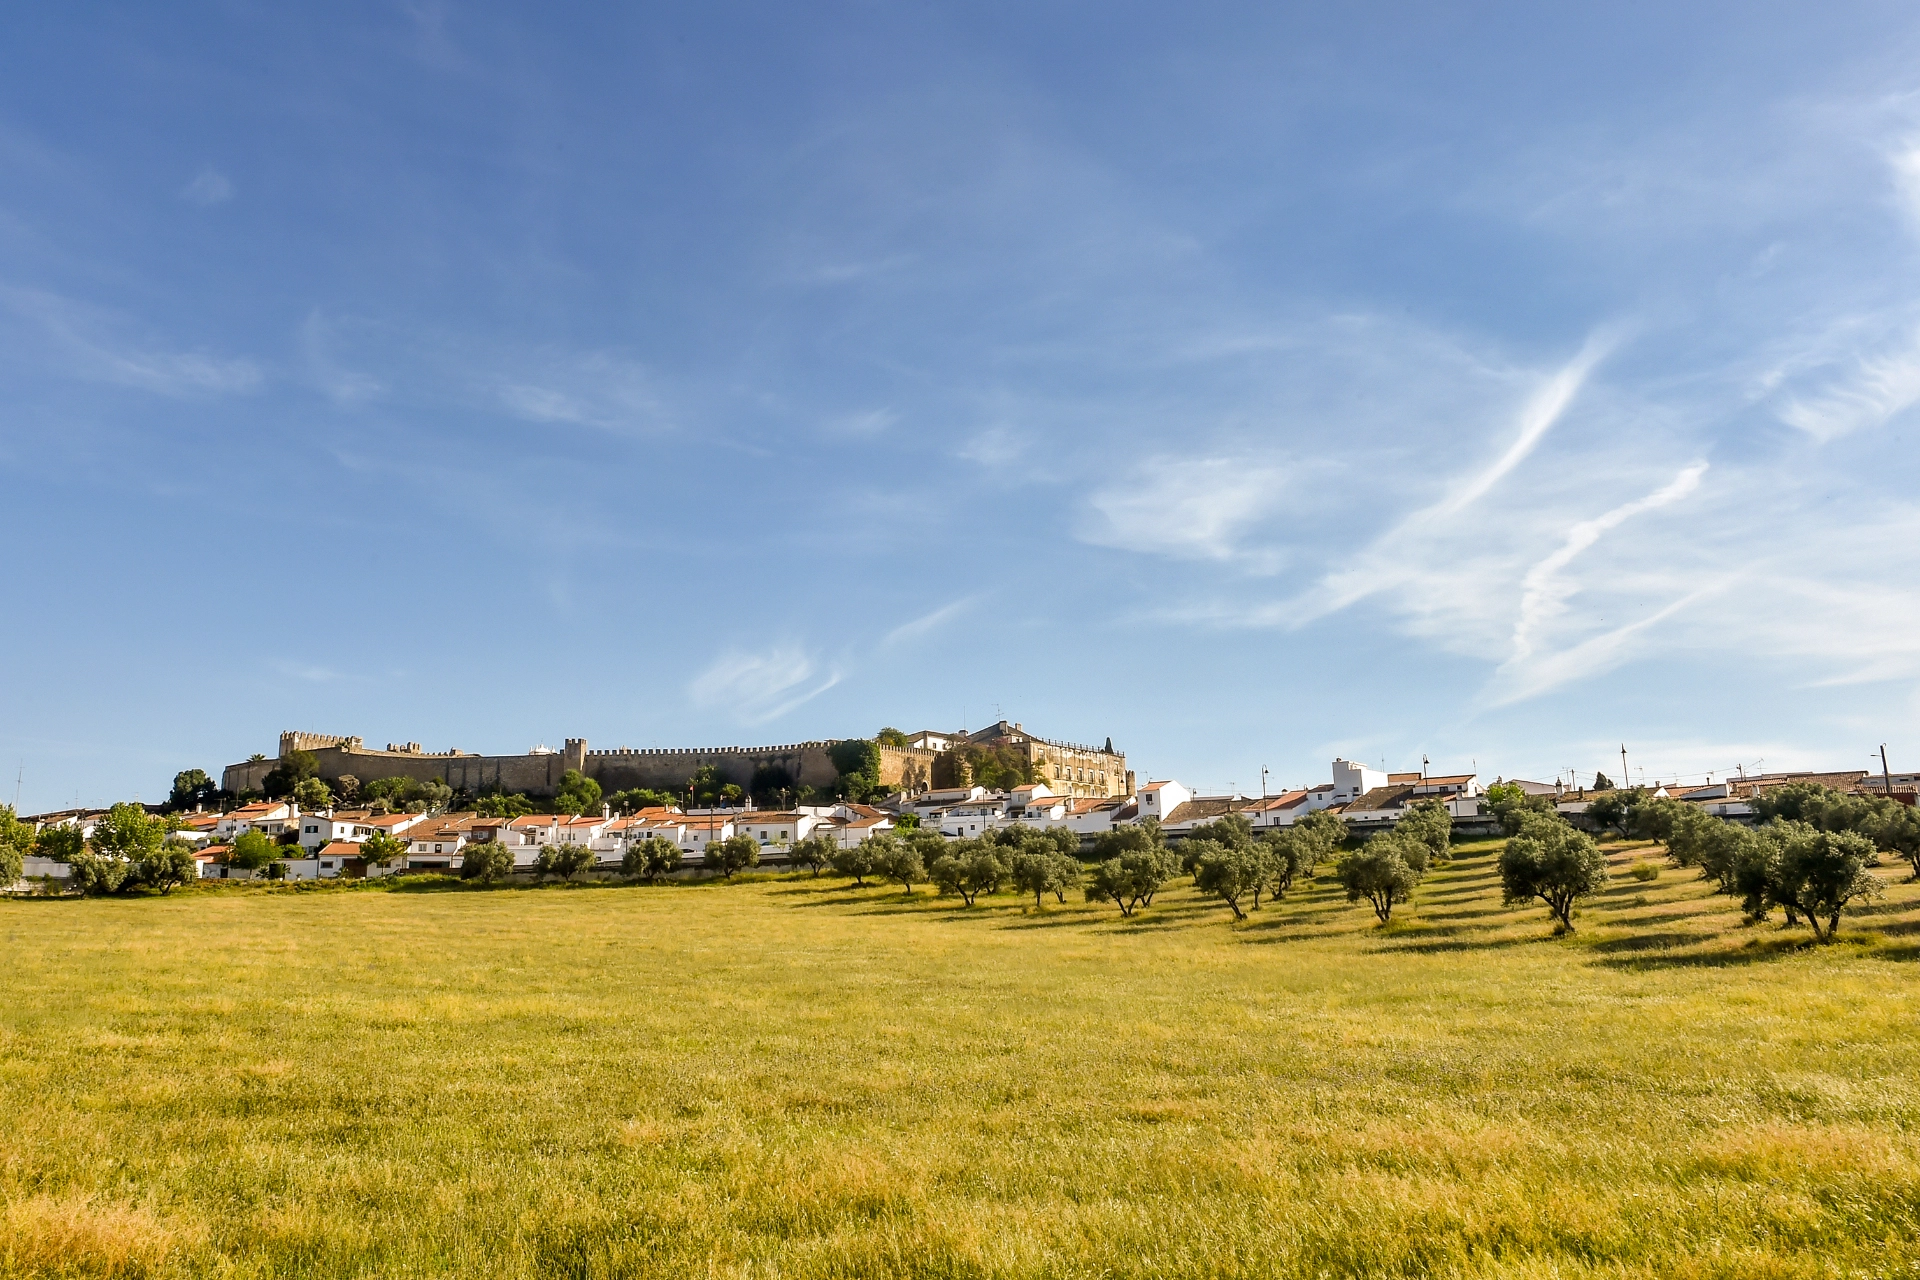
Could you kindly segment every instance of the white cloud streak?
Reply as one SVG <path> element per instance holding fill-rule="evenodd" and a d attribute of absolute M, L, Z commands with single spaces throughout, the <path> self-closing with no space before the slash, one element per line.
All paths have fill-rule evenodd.
<path fill-rule="evenodd" d="M 687 690 L 695 706 L 728 712 L 744 724 L 755 725 L 775 720 L 832 688 L 841 678 L 836 671 L 821 676 L 814 661 L 795 646 L 778 646 L 759 653 L 733 651 L 722 655 L 692 680 Z"/>
<path fill-rule="evenodd" d="M 954 600 L 894 628 L 883 637 L 879 647 L 884 650 L 905 642 L 920 638 L 965 613 L 978 602 L 980 596 L 974 595 Z"/>

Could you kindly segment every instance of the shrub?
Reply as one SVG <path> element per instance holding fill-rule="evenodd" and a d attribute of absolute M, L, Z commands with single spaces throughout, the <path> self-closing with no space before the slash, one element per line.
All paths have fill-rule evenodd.
<path fill-rule="evenodd" d="M 1538 898 L 1545 903 L 1562 930 L 1572 931 L 1571 913 L 1574 902 L 1602 890 L 1609 880 L 1605 859 L 1592 836 L 1576 830 L 1560 819 L 1530 814 L 1522 823 L 1521 835 L 1509 839 L 1498 863 L 1506 902 L 1511 903 Z"/>
<path fill-rule="evenodd" d="M 198 879 L 198 864 L 190 847 L 185 841 L 177 838 L 166 840 L 158 849 L 135 865 L 134 878 L 143 886 L 157 889 L 164 894 L 181 885 Z"/>
<path fill-rule="evenodd" d="M 1633 880 L 1641 882 L 1650 882 L 1658 879 L 1660 875 L 1660 868 L 1656 863 L 1643 861 L 1636 863 L 1630 868 L 1628 873 Z"/>

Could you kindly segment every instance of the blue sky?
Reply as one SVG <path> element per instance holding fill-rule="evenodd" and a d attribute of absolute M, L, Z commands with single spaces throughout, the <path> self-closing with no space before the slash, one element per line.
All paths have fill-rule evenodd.
<path fill-rule="evenodd" d="M 0 503 L 13 605 L 0 665 L 0 766 L 23 771 L 23 809 L 163 793 L 173 772 L 269 751 L 282 727 L 502 752 L 584 735 L 599 747 L 771 742 L 1011 719 L 1070 740 L 1114 739 L 1142 774 L 1247 790 L 1322 779 L 1330 756 L 1528 776 L 1616 768 L 1621 743 L 1649 776 L 1761 767 L 1861 767 L 1882 740 L 1904 769 L 1920 762 L 1920 436 L 1920 14 L 1883 4 L 1497 6 L 1048 5 L 227 5 L 15 7 L 0 27 Z"/>

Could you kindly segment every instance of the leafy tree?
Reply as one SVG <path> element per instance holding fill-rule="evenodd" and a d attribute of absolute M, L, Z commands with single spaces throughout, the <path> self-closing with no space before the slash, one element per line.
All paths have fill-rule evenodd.
<path fill-rule="evenodd" d="M 598 811 L 602 804 L 602 788 L 597 781 L 586 777 L 576 770 L 569 769 L 563 773 L 554 801 L 554 812 L 565 814 L 584 814 Z"/>
<path fill-rule="evenodd" d="M 407 842 L 384 831 L 375 831 L 360 844 L 359 855 L 370 875 L 375 870 L 389 866 L 403 857 L 407 849 Z"/>
<path fill-rule="evenodd" d="M 838 772 L 832 788 L 834 794 L 850 801 L 861 802 L 884 789 L 880 777 L 882 761 L 878 743 L 863 739 L 850 739 L 834 743 L 829 749 L 829 757 Z"/>
<path fill-rule="evenodd" d="M 85 840 L 78 826 L 66 823 L 59 823 L 44 827 L 34 836 L 31 851 L 38 856 L 69 864 L 85 848 Z"/>
<path fill-rule="evenodd" d="M 1740 880 L 1747 893 L 1749 916 L 1763 918 L 1767 906 L 1779 905 L 1787 910 L 1790 924 L 1804 916 L 1820 943 L 1833 941 L 1844 907 L 1854 900 L 1878 897 L 1883 889 L 1867 867 L 1876 852 L 1871 839 L 1851 831 L 1828 832 L 1795 820 L 1776 820 L 1763 828 L 1760 852 L 1746 863 Z"/>
<path fill-rule="evenodd" d="M 1608 787 L 1589 801 L 1585 814 L 1601 835 L 1610 830 L 1617 830 L 1624 838 L 1628 833 L 1628 816 L 1633 807 L 1642 801 L 1644 793 L 1637 788 L 1630 792 Z"/>
<path fill-rule="evenodd" d="M 263 871 L 282 858 L 280 847 L 265 832 L 250 830 L 240 834 L 233 842 L 225 860 L 229 866 L 253 872 Z M 376 833 L 368 841 L 369 846 L 375 840 L 389 840 L 404 851 L 405 844 L 383 833 Z"/>
<path fill-rule="evenodd" d="M 683 860 L 682 851 L 676 843 L 659 836 L 653 836 L 630 842 L 622 857 L 622 873 L 629 877 L 639 879 L 650 884 L 680 868 Z"/>
<path fill-rule="evenodd" d="M 757 841 L 746 835 L 736 835 L 723 841 L 711 841 L 705 846 L 703 864 L 706 870 L 719 872 L 725 879 L 730 879 L 735 872 L 749 869 L 758 865 L 760 856 L 760 848 Z"/>
<path fill-rule="evenodd" d="M 30 826 L 18 821 L 13 806 L 0 804 L 0 891 L 8 891 L 20 880 L 24 870 L 24 858 L 35 846 L 35 834 Z"/>
<path fill-rule="evenodd" d="M 514 854 L 503 842 L 496 840 L 470 842 L 463 847 L 461 873 L 463 878 L 489 883 L 503 880 L 514 871 Z"/>
<path fill-rule="evenodd" d="M 744 796 L 744 790 L 738 785 L 727 781 L 715 765 L 706 765 L 699 768 L 689 780 L 687 793 L 691 798 L 693 807 L 706 808 L 730 807 L 738 805 Z"/>
<path fill-rule="evenodd" d="M 1250 844 L 1246 847 L 1227 846 L 1210 840 L 1188 842 L 1201 847 L 1197 863 L 1196 883 L 1203 892 L 1225 901 L 1236 919 L 1245 919 L 1245 914 L 1240 905 L 1242 898 L 1258 894 L 1271 871 L 1260 851 Z"/>
<path fill-rule="evenodd" d="M 534 864 L 537 875 L 557 874 L 563 879 L 570 879 L 576 874 L 593 869 L 596 861 L 595 854 L 589 845 L 572 843 L 553 843 L 542 847 Z"/>
<path fill-rule="evenodd" d="M 814 877 L 818 877 L 822 870 L 831 865 L 837 848 L 832 838 L 823 834 L 816 834 L 797 841 L 788 854 L 792 864 L 810 869 Z"/>
<path fill-rule="evenodd" d="M 1528 815 L 1520 834 L 1509 839 L 1498 862 L 1506 902 L 1513 903 L 1539 898 L 1548 907 L 1561 930 L 1572 931 L 1571 912 L 1576 901 L 1602 891 L 1609 879 L 1605 859 L 1593 837 L 1556 818 Z"/>
<path fill-rule="evenodd" d="M 1646 796 L 1632 805 L 1626 816 L 1627 836 L 1637 839 L 1648 839 L 1661 844 L 1668 843 L 1682 814 L 1690 811 L 1691 807 L 1670 797 Z"/>
<path fill-rule="evenodd" d="M 84 845 L 64 860 L 69 869 L 68 886 L 84 895 L 103 895 L 115 892 L 122 887 L 132 870 L 131 865 L 123 860 L 104 855 Z"/>
<path fill-rule="evenodd" d="M 1036 909 L 1043 904 L 1043 894 L 1053 892 L 1059 902 L 1064 902 L 1066 892 L 1080 883 L 1084 871 L 1077 858 L 1052 851 L 1038 852 L 1014 852 L 1011 857 L 1009 881 L 1016 889 L 1034 894 Z"/>
<path fill-rule="evenodd" d="M 176 810 L 186 810 L 208 802 L 218 793 L 218 787 L 204 770 L 190 769 L 178 772 L 174 777 L 167 807 Z"/>
<path fill-rule="evenodd" d="M 1428 864 L 1444 864 L 1450 857 L 1452 830 L 1452 817 L 1445 800 L 1436 797 L 1421 800 L 1410 806 L 1395 825 L 1395 830 L 1419 842 L 1426 848 Z"/>
<path fill-rule="evenodd" d="M 763 764 L 756 767 L 746 790 L 757 805 L 764 806 L 783 801 L 794 790 L 795 782 L 790 771 L 783 766 L 775 764 Z"/>
<path fill-rule="evenodd" d="M 1518 783 L 1497 783 L 1486 790 L 1484 797 L 1488 810 L 1500 821 L 1504 835 L 1513 836 L 1519 833 L 1523 817 L 1530 812 L 1552 815 L 1558 813 L 1554 797 L 1529 795 Z"/>
<path fill-rule="evenodd" d="M 911 894 L 913 885 L 928 879 L 922 850 L 925 846 L 924 841 L 882 834 L 870 838 L 866 843 L 872 847 L 873 873 L 883 879 L 900 883 L 906 893 Z M 933 841 L 940 842 L 942 838 L 932 833 L 914 833 L 920 836 L 931 836 Z"/>
<path fill-rule="evenodd" d="M 838 874 L 852 877 L 855 887 L 864 887 L 864 878 L 877 874 L 872 846 L 874 840 L 886 838 L 883 833 L 844 849 L 835 849 L 830 860 L 832 869 Z"/>
<path fill-rule="evenodd" d="M 103 856 L 133 866 L 155 856 L 169 833 L 169 825 L 166 820 L 150 814 L 139 804 L 121 803 L 112 806 L 108 813 L 96 821 L 90 840 L 93 849 Z"/>
<path fill-rule="evenodd" d="M 878 745 L 903 749 L 909 746 L 909 738 L 904 732 L 892 727 L 887 727 L 880 730 L 875 736 L 875 740 Z"/>
<path fill-rule="evenodd" d="M 1262 834 L 1258 843 L 1263 847 L 1267 857 L 1267 879 L 1265 888 L 1274 900 L 1282 899 L 1297 883 L 1311 879 L 1323 854 L 1320 842 L 1307 833 L 1300 831 L 1296 825 Z"/>
<path fill-rule="evenodd" d="M 1690 807 L 1677 815 L 1668 842 L 1668 853 L 1677 866 L 1698 866 L 1704 878 L 1716 881 L 1719 893 L 1733 893 L 1738 890 L 1741 869 L 1757 856 L 1756 843 L 1759 838 L 1754 831 Z"/>
<path fill-rule="evenodd" d="M 969 908 L 980 894 L 993 894 L 1012 874 L 1012 867 L 1002 848 L 990 841 L 962 841 L 932 860 L 927 872 L 940 893 L 958 895 Z"/>
<path fill-rule="evenodd" d="M 198 878 L 198 864 L 188 843 L 180 838 L 168 838 L 149 856 L 137 863 L 133 870 L 133 877 L 141 884 L 167 894 L 173 889 Z"/>
<path fill-rule="evenodd" d="M 646 808 L 670 808 L 678 804 L 678 798 L 665 792 L 637 787 L 614 793 L 608 800 L 615 814 L 630 815 Z"/>
<path fill-rule="evenodd" d="M 1140 907 L 1149 905 L 1160 888 L 1179 871 L 1178 861 L 1168 856 L 1164 848 L 1151 848 L 1128 851 L 1108 858 L 1094 866 L 1086 877 L 1085 896 L 1088 901 L 1114 901 L 1123 916 L 1132 916 Z"/>
<path fill-rule="evenodd" d="M 452 788 L 438 779 L 419 780 L 406 777 L 389 777 L 368 782 L 361 790 L 366 804 L 377 813 L 400 812 L 431 812 L 443 810 L 452 798 Z"/>
<path fill-rule="evenodd" d="M 350 806 L 358 802 L 362 788 L 360 780 L 353 774 L 341 774 L 332 784 L 337 800 L 341 805 Z"/>
<path fill-rule="evenodd" d="M 1920 880 L 1920 810 L 1894 803 L 1876 824 L 1873 834 L 1877 846 L 1897 854 L 1913 868 L 1915 878 Z"/>
<path fill-rule="evenodd" d="M 274 768 L 263 777 L 261 784 L 264 795 L 270 800 L 291 796 L 298 783 L 303 779 L 315 777 L 318 771 L 318 761 L 312 752 L 296 749 L 279 758 Z"/>
<path fill-rule="evenodd" d="M 1406 848 L 1416 847 L 1425 853 L 1425 847 L 1411 841 L 1397 841 L 1390 834 L 1374 838 L 1341 861 L 1339 868 L 1339 878 L 1350 903 L 1365 899 L 1372 905 L 1380 924 L 1389 923 L 1393 906 L 1409 901 L 1421 877 L 1404 857 Z"/>
<path fill-rule="evenodd" d="M 1615 785 L 1603 772 L 1596 772 L 1593 790 L 1598 791 L 1606 791 L 1614 789 Z"/>
<path fill-rule="evenodd" d="M 1316 847 L 1315 863 L 1331 860 L 1334 854 L 1347 840 L 1349 832 L 1344 821 L 1336 815 L 1325 810 L 1316 810 L 1297 819 L 1288 829 L 1301 838 L 1311 840 Z"/>
<path fill-rule="evenodd" d="M 507 793 L 497 791 L 476 797 L 472 805 L 473 811 L 480 817 L 499 819 L 511 819 L 538 812 L 536 804 L 525 793 Z"/>
<path fill-rule="evenodd" d="M 316 777 L 303 778 L 293 787 L 292 798 L 302 809 L 310 810 L 328 807 L 333 803 L 333 796 L 328 785 Z"/>

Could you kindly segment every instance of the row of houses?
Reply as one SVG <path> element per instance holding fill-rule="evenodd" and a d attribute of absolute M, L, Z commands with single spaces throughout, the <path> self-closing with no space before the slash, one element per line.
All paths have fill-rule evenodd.
<path fill-rule="evenodd" d="M 1231 814 L 1245 818 L 1257 832 L 1287 827 L 1312 812 L 1329 811 L 1360 835 L 1390 829 L 1417 803 L 1441 801 L 1460 828 L 1486 830 L 1492 820 L 1478 774 L 1389 773 L 1335 758 L 1329 782 L 1268 796 L 1198 795 L 1174 779 L 1149 782 L 1124 796 L 1056 795 L 1044 781 L 999 791 L 977 786 L 898 794 L 878 804 L 843 804 L 776 811 L 646 808 L 630 815 L 532 814 L 508 819 L 469 813 L 376 813 L 370 810 L 325 809 L 303 813 L 292 801 L 258 801 L 226 812 L 186 814 L 180 836 L 193 845 L 202 878 L 242 878 L 256 874 L 230 866 L 226 856 L 239 836 L 254 830 L 289 845 L 283 872 L 291 878 L 320 879 L 368 872 L 360 847 L 376 833 L 401 840 L 405 853 L 389 866 L 370 869 L 376 875 L 408 870 L 459 871 L 471 844 L 491 841 L 510 849 L 516 869 L 530 869 L 549 846 L 586 847 L 600 869 L 616 869 L 635 842 L 658 837 L 675 845 L 691 861 L 713 843 L 744 834 L 759 843 L 766 863 L 781 866 L 793 845 L 818 834 L 847 849 L 883 832 L 915 827 L 953 839 L 974 838 L 1010 825 L 1067 830 L 1086 844 L 1116 828 L 1151 820 L 1173 841 Z M 1882 790 L 1912 805 L 1916 778 L 1870 778 L 1864 770 L 1767 774 L 1692 785 L 1654 783 L 1648 793 L 1681 800 L 1722 818 L 1751 821 L 1756 794 L 1787 782 L 1815 782 L 1845 791 Z M 1576 820 L 1592 801 L 1592 793 L 1523 779 L 1497 779 L 1535 796 L 1551 796 L 1560 813 Z M 42 816 L 36 821 L 72 823 L 88 836 L 97 813 L 70 811 Z M 65 877 L 66 867 L 43 858 L 28 858 L 27 876 Z"/>

